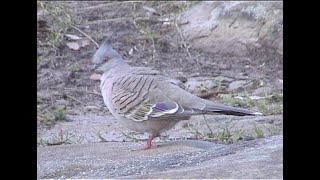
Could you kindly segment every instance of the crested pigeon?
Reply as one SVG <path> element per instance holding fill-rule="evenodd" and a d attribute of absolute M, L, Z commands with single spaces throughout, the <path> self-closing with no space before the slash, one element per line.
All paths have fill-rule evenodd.
<path fill-rule="evenodd" d="M 182 120 L 187 120 L 193 115 L 216 113 L 220 114 L 240 116 L 251 115 L 262 115 L 262 113 L 250 111 L 245 109 L 228 106 L 200 98 L 182 89 L 176 81 L 164 76 L 158 71 L 145 67 L 133 67 L 129 66 L 116 50 L 112 48 L 109 42 L 105 41 L 99 48 L 94 55 L 92 61 L 100 72 L 102 72 L 100 88 L 104 103 L 115 118 L 123 125 L 132 130 L 140 132 L 145 132 L 149 133 L 149 137 L 147 141 L 145 149 L 150 149 L 152 145 L 152 140 L 163 132 L 170 129 L 177 123 Z"/>

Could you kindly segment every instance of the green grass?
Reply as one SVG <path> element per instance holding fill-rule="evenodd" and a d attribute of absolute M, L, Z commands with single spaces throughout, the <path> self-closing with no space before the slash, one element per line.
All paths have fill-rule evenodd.
<path fill-rule="evenodd" d="M 281 92 L 279 93 L 274 93 L 270 95 L 266 95 L 265 97 L 267 98 L 263 99 L 259 99 L 256 103 L 256 105 L 261 112 L 265 114 L 283 114 L 283 93 Z"/>
<path fill-rule="evenodd" d="M 100 142 L 107 142 L 107 140 L 102 136 L 101 131 L 94 128 L 93 127 L 94 130 L 93 131 L 96 136 L 100 139 Z"/>
<path fill-rule="evenodd" d="M 241 126 L 241 127 L 235 130 L 233 134 L 234 134 L 233 137 L 235 138 L 233 138 L 235 142 L 237 142 L 243 140 L 245 132 L 244 127 L 243 129 L 244 125 Z"/>
<path fill-rule="evenodd" d="M 242 96 L 240 96 L 244 98 L 242 99 L 234 98 L 237 96 L 230 94 L 219 94 L 219 97 L 222 99 L 223 103 L 233 106 L 245 108 L 253 107 L 255 105 L 254 101 L 250 99 L 248 95 Z"/>
<path fill-rule="evenodd" d="M 85 139 L 85 137 L 83 136 L 77 136 L 72 134 L 68 132 L 63 132 L 62 130 L 57 134 L 53 134 L 50 138 L 46 139 L 42 138 L 43 137 L 38 137 L 37 141 L 37 145 L 40 146 L 52 146 L 66 144 L 82 144 Z"/>
<path fill-rule="evenodd" d="M 233 136 L 231 132 L 233 128 L 236 123 L 232 120 L 234 119 L 231 119 L 227 121 L 220 127 L 220 129 L 217 134 L 217 140 L 221 143 L 225 144 L 229 144 L 234 142 L 234 140 Z"/>
<path fill-rule="evenodd" d="M 264 137 L 264 133 L 262 129 L 261 128 L 256 126 L 256 124 L 254 124 L 254 131 L 257 138 L 261 138 Z"/>
<path fill-rule="evenodd" d="M 156 51 L 156 46 L 158 38 L 155 37 L 160 37 L 158 33 L 154 30 L 152 30 L 151 25 L 151 23 L 146 21 L 137 21 L 136 18 L 138 17 L 137 6 L 135 6 L 139 3 L 133 3 L 132 10 L 131 14 L 132 14 L 133 19 L 133 23 L 137 30 L 142 34 L 143 34 L 148 44 L 151 44 L 152 51 L 152 55 L 153 67 L 155 67 L 155 58 L 154 58 Z"/>
<path fill-rule="evenodd" d="M 123 137 L 128 139 L 133 142 L 138 142 L 138 139 L 136 137 L 134 132 L 130 132 L 126 133 L 125 132 L 121 132 Z"/>
<path fill-rule="evenodd" d="M 224 144 L 228 144 L 233 143 L 242 139 L 242 135 L 244 134 L 244 130 L 242 128 L 238 129 L 234 129 L 234 127 L 236 123 L 233 119 L 231 119 L 225 122 L 226 123 L 221 124 L 218 131 L 214 133 L 212 129 L 209 125 L 205 119 L 205 123 L 209 131 L 210 132 L 204 133 L 206 132 L 200 132 L 198 128 L 194 125 L 189 123 L 186 123 L 183 127 L 187 129 L 190 133 L 194 134 L 194 135 L 197 139 L 201 139 L 207 141 L 216 142 Z"/>
<path fill-rule="evenodd" d="M 51 113 L 53 114 L 55 120 L 57 121 L 61 121 L 66 120 L 67 112 L 66 108 L 54 107 L 54 108 Z"/>
<path fill-rule="evenodd" d="M 255 100 L 251 99 L 249 94 L 245 92 L 244 93 L 232 94 L 219 94 L 219 96 L 223 103 L 236 107 L 247 108 L 257 107 L 259 111 L 266 115 L 281 114 L 283 114 L 283 93 L 281 92 L 275 92 L 269 95 L 266 94 L 262 99 Z M 238 96 L 242 97 L 242 100 L 234 97 Z"/>
<path fill-rule="evenodd" d="M 281 133 L 282 132 L 282 128 L 281 127 L 272 125 L 273 126 L 264 126 L 264 128 L 269 134 L 269 135 L 273 136 L 271 135 L 277 135 Z"/>
<path fill-rule="evenodd" d="M 262 123 L 254 124 L 257 122 L 252 122 L 252 126 L 246 122 L 247 125 L 243 124 L 238 124 L 240 121 L 237 120 L 237 118 L 232 117 L 224 121 L 215 125 L 217 127 L 210 127 L 210 124 L 205 121 L 202 127 L 198 126 L 195 124 L 185 123 L 182 127 L 186 129 L 193 134 L 196 139 L 223 144 L 230 144 L 238 142 L 251 140 L 261 138 L 278 134 L 281 132 L 281 128 L 276 124 L 271 123 L 269 124 L 260 124 Z M 205 125 L 207 128 L 206 130 Z"/>
<path fill-rule="evenodd" d="M 183 127 L 185 128 L 191 133 L 198 139 L 198 138 L 202 139 L 205 138 L 205 134 L 199 132 L 198 128 L 192 124 L 188 123 L 186 123 Z"/>
<path fill-rule="evenodd" d="M 59 2 L 51 2 L 48 1 L 44 2 L 39 2 L 39 5 L 49 14 L 47 14 L 45 19 L 48 19 L 48 24 L 50 28 L 50 31 L 47 36 L 44 42 L 42 42 L 38 41 L 38 45 L 45 46 L 46 46 L 54 51 L 56 50 L 58 45 L 60 44 L 63 39 L 66 32 L 68 31 L 72 24 L 74 24 L 74 19 L 72 13 L 67 9 L 69 8 L 64 7 L 63 3 Z M 48 49 L 47 53 L 51 52 Z"/>
<path fill-rule="evenodd" d="M 214 79 L 213 81 L 215 85 L 216 91 L 218 91 L 218 92 L 226 88 L 227 87 L 223 84 L 223 80 L 219 79 Z"/>
<path fill-rule="evenodd" d="M 266 99 L 261 99 L 259 100 L 258 100 L 256 104 L 257 104 L 258 109 L 263 113 L 265 114 L 270 111 L 269 110 L 268 104 L 269 105 Z"/>

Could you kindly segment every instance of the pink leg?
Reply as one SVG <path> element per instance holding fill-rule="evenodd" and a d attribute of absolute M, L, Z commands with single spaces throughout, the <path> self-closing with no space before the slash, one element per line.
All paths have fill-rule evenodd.
<path fill-rule="evenodd" d="M 151 149 L 152 144 L 152 140 L 160 135 L 158 134 L 160 133 L 154 132 L 151 134 L 150 134 L 145 147 L 144 150 Z"/>
<path fill-rule="evenodd" d="M 153 138 L 154 140 L 154 135 L 153 134 L 149 135 L 149 138 L 148 139 L 145 147 L 144 150 L 151 149 L 152 143 Z"/>

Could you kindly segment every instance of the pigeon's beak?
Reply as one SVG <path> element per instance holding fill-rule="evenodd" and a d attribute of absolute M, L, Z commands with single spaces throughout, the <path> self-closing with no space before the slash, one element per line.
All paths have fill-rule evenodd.
<path fill-rule="evenodd" d="M 95 64 L 91 67 L 91 71 L 95 71 L 97 69 L 98 65 L 99 64 Z"/>
<path fill-rule="evenodd" d="M 97 64 L 93 64 L 95 65 L 92 65 L 91 70 L 91 72 L 99 73 L 103 73 L 103 71 L 101 69 L 101 65 Z"/>

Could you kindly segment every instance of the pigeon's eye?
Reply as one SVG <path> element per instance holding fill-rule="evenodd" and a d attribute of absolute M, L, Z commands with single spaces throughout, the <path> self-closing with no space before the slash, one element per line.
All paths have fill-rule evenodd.
<path fill-rule="evenodd" d="M 104 60 L 103 58 L 103 63 L 109 62 L 108 61 L 108 59 L 106 57 Z"/>

